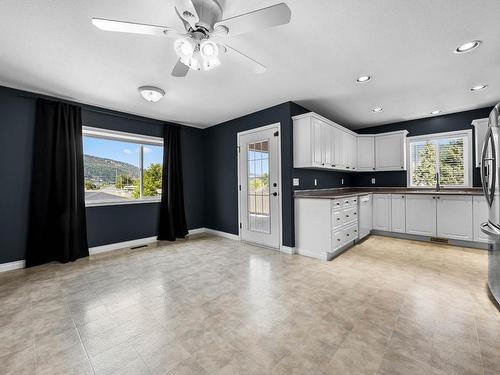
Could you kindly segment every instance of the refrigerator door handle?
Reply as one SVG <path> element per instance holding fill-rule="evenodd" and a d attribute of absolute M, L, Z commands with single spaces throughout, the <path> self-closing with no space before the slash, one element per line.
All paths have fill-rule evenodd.
<path fill-rule="evenodd" d="M 488 127 L 482 149 L 482 157 L 480 170 L 481 172 L 481 177 L 482 185 L 485 197 L 487 202 L 490 207 L 493 201 L 496 187 L 495 185 L 496 177 L 496 158 L 495 160 L 496 152 L 492 128 Z M 492 157 L 488 159 L 487 155 L 488 145 L 491 140 L 491 153 Z M 489 168 L 489 163 L 486 162 L 491 162 L 491 168 Z"/>
<path fill-rule="evenodd" d="M 481 231 L 486 234 L 494 240 L 500 240 L 500 230 L 489 224 L 489 222 L 485 222 L 480 225 L 480 227 Z"/>

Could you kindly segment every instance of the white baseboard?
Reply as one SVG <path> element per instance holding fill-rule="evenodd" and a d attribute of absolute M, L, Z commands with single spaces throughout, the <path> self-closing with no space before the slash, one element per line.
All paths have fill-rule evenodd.
<path fill-rule="evenodd" d="M 157 237 L 156 236 L 134 240 L 111 244 L 94 247 L 89 248 L 89 254 L 94 255 L 105 252 L 126 248 L 130 248 L 130 247 L 146 245 L 157 241 Z"/>
<path fill-rule="evenodd" d="M 287 254 L 294 255 L 295 253 L 295 248 L 293 247 L 285 246 L 281 246 L 280 251 Z"/>
<path fill-rule="evenodd" d="M 207 228 L 196 228 L 198 229 L 193 229 L 188 231 L 188 235 L 196 235 L 205 233 L 206 229 Z"/>
<path fill-rule="evenodd" d="M 5 263 L 0 264 L 0 273 L 3 272 L 19 269 L 21 269 L 25 268 L 25 260 L 19 260 L 21 261 L 16 261 Z"/>
<path fill-rule="evenodd" d="M 239 241 L 240 239 L 238 235 L 236 235 L 229 233 L 211 229 L 207 228 L 205 228 L 205 233 L 210 234 L 221 237 L 233 240 Z"/>

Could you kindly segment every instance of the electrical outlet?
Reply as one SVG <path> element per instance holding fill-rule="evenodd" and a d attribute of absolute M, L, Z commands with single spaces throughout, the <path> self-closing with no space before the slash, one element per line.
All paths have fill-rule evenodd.
<path fill-rule="evenodd" d="M 317 186 L 318 184 L 318 180 L 316 179 L 314 179 L 314 186 Z"/>
<path fill-rule="evenodd" d="M 371 181 L 372 184 L 375 184 L 376 183 L 376 179 L 374 178 L 372 178 Z"/>
<path fill-rule="evenodd" d="M 293 186 L 298 186 L 300 185 L 300 181 L 299 178 L 293 178 Z"/>
<path fill-rule="evenodd" d="M 344 185 L 344 179 L 342 177 L 341 182 L 341 184 Z"/>

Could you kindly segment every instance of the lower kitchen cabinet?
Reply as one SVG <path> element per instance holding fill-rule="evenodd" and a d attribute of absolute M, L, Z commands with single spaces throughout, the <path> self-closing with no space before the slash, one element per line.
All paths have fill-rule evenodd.
<path fill-rule="evenodd" d="M 391 199 L 391 232 L 404 233 L 406 232 L 406 196 L 399 194 L 392 194 Z"/>
<path fill-rule="evenodd" d="M 383 231 L 391 231 L 391 194 L 373 194 L 373 229 Z"/>
<path fill-rule="evenodd" d="M 429 195 L 408 195 L 406 197 L 406 233 L 410 234 L 426 236 L 436 236 L 436 225 L 437 221 L 436 214 L 436 197 Z"/>
<path fill-rule="evenodd" d="M 489 237 L 484 233 L 480 230 L 480 225 L 488 220 L 489 214 L 489 209 L 488 205 L 484 196 L 474 196 L 473 199 L 473 240 L 479 242 L 489 242 Z"/>
<path fill-rule="evenodd" d="M 440 196 L 436 196 L 437 212 L 437 228 L 436 226 L 437 237 L 467 241 L 473 241 L 473 219 L 472 215 L 473 207 L 472 196 L 450 196 L 442 195 Z"/>

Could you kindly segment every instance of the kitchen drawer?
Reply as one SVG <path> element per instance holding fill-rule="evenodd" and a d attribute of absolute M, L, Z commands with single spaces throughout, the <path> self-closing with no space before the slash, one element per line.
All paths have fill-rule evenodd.
<path fill-rule="evenodd" d="M 339 248 L 344 245 L 345 241 L 345 235 L 344 231 L 340 230 L 341 231 L 334 231 L 332 234 L 332 250 L 334 250 Z"/>
<path fill-rule="evenodd" d="M 358 230 L 357 225 L 353 225 L 348 227 L 343 230 L 344 234 L 344 240 L 343 244 L 345 244 L 354 240 L 357 240 L 358 238 Z"/>
<path fill-rule="evenodd" d="M 341 199 L 336 199 L 332 200 L 332 210 L 341 209 L 343 208 L 343 202 L 345 202 Z"/>
<path fill-rule="evenodd" d="M 347 197 L 349 198 L 345 198 L 342 200 L 342 204 L 344 208 L 350 207 L 356 205 L 357 207 L 357 197 Z"/>
<path fill-rule="evenodd" d="M 344 218 L 344 211 L 342 210 L 336 210 L 332 212 L 332 224 L 333 228 L 338 228 L 344 225 L 345 221 Z"/>
<path fill-rule="evenodd" d="M 357 221 L 357 214 L 358 208 L 356 207 L 352 207 L 350 208 L 344 209 L 343 213 L 344 219 L 344 223 L 349 223 Z"/>

